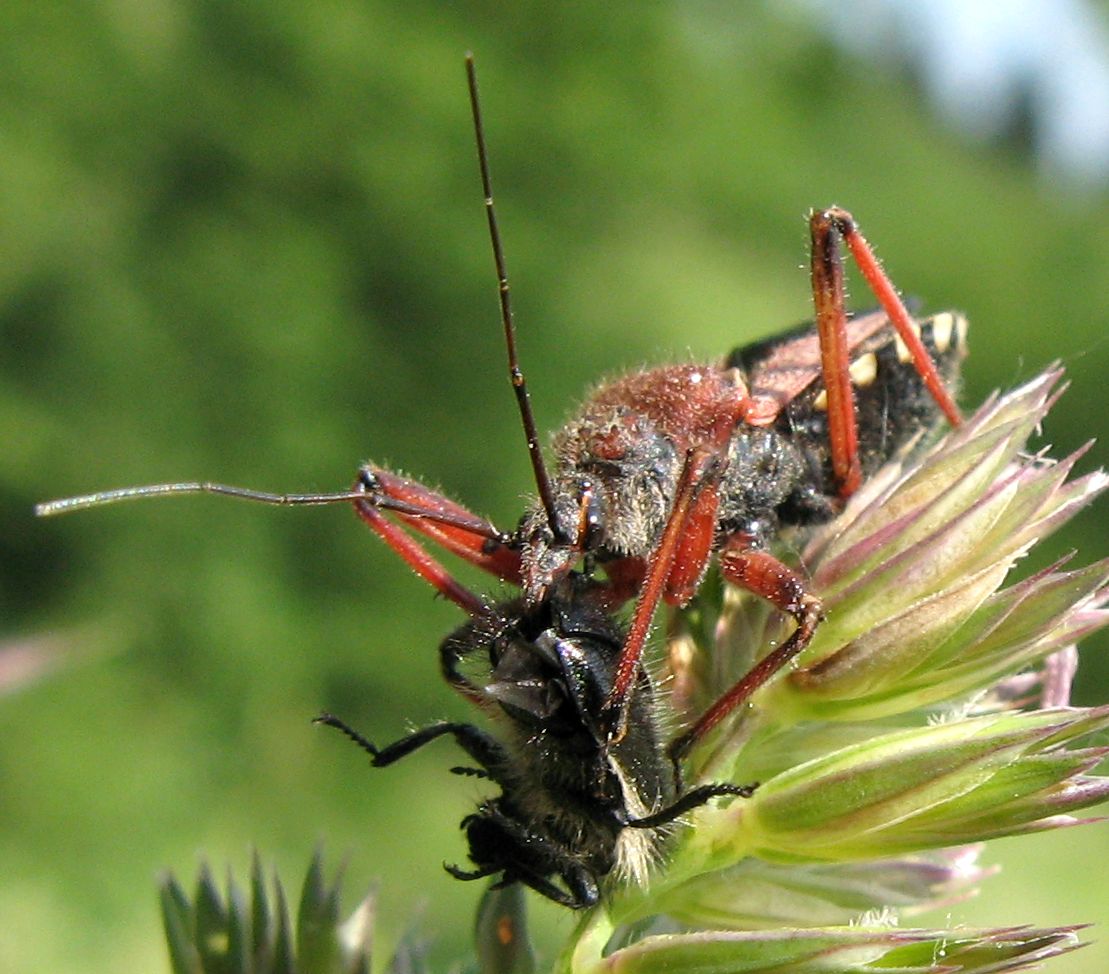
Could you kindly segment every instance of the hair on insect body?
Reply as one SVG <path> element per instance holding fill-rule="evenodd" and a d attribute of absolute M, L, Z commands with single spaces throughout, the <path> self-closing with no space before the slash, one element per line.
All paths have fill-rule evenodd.
<path fill-rule="evenodd" d="M 446 866 L 451 875 L 467 881 L 497 875 L 499 885 L 519 881 L 555 902 L 578 909 L 597 903 L 604 879 L 614 872 L 619 879 L 644 883 L 669 827 L 686 812 L 718 796 L 750 796 L 755 786 L 716 782 L 685 789 L 680 764 L 667 752 L 654 686 L 644 666 L 638 670 L 627 733 L 617 742 L 610 742 L 599 720 L 624 640 L 624 631 L 607 608 L 603 586 L 575 571 L 558 582 L 546 600 L 531 606 L 521 598 L 493 606 L 450 634 L 440 645 L 441 667 L 448 683 L 489 713 L 499 732 L 495 735 L 468 723 L 440 722 L 418 730 L 388 746 L 379 749 L 339 719 L 327 713 L 317 719 L 343 731 L 370 754 L 375 767 L 385 767 L 438 737 L 451 735 L 475 765 L 452 770 L 488 779 L 501 790 L 463 819 L 473 869 Z M 479 666 L 477 679 L 464 674 L 461 667 L 474 657 Z"/>
<path fill-rule="evenodd" d="M 437 738 L 451 736 L 474 764 L 455 771 L 487 779 L 500 789 L 463 820 L 472 868 L 446 867 L 457 878 L 523 883 L 549 899 L 574 908 L 596 904 L 609 875 L 643 883 L 670 830 L 683 815 L 710 800 L 751 794 L 752 784 L 683 782 L 682 764 L 689 751 L 807 646 L 823 615 L 820 600 L 802 575 L 775 557 L 770 546 L 782 529 L 818 524 L 834 516 L 867 476 L 944 421 L 961 422 L 950 393 L 965 351 L 965 319 L 950 311 L 916 322 L 908 312 L 849 213 L 835 207 L 809 214 L 815 323 L 738 349 L 715 364 L 670 365 L 634 372 L 599 387 L 553 438 L 554 467 L 545 462 L 518 354 L 506 265 L 494 205 L 473 60 L 467 57 L 468 84 L 510 376 L 535 480 L 537 501 L 508 533 L 419 482 L 366 463 L 350 491 L 318 494 L 275 494 L 199 481 L 106 491 L 39 505 L 39 514 L 50 514 L 139 497 L 208 492 L 287 506 L 351 502 L 360 518 L 423 579 L 465 611 L 469 619 L 440 643 L 440 666 L 446 682 L 491 717 L 496 734 L 467 723 L 434 723 L 380 749 L 330 713 L 317 719 L 346 733 L 371 755 L 374 766 L 388 766 Z M 665 741 L 656 692 L 642 656 L 660 602 L 683 606 L 694 597 L 714 557 L 726 582 L 761 597 L 796 620 L 795 629 L 673 739 Z M 427 540 L 521 590 L 516 597 L 493 603 L 460 583 L 424 544 Z M 847 248 L 877 299 L 881 310 L 850 318 L 845 309 L 841 245 Z M 617 613 L 628 602 L 633 605 L 626 624 Z"/>

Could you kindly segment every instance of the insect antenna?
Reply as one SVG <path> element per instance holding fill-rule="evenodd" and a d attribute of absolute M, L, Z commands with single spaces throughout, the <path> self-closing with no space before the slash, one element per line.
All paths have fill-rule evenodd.
<path fill-rule="evenodd" d="M 552 532 L 558 541 L 568 541 L 568 534 L 561 526 L 555 508 L 551 483 L 543 458 L 536 425 L 524 374 L 519 365 L 515 330 L 505 258 L 495 211 L 490 172 L 479 99 L 475 63 L 472 53 L 467 53 L 465 61 L 485 207 L 497 276 L 500 307 L 507 351 L 510 378 L 525 433 L 528 451 L 540 499 Z"/>
<path fill-rule="evenodd" d="M 35 506 L 35 516 L 50 516 L 128 500 L 184 494 L 215 494 L 279 506 L 300 505 L 320 505 L 360 500 L 365 498 L 364 491 L 350 491 L 337 493 L 279 494 L 211 482 L 180 482 L 122 488 L 41 503 Z"/>

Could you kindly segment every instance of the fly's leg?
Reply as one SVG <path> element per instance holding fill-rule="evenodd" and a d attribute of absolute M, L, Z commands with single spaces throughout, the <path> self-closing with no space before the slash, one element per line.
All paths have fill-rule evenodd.
<path fill-rule="evenodd" d="M 507 759 L 502 745 L 490 735 L 472 725 L 453 722 L 444 722 L 433 724 L 415 731 L 385 747 L 379 748 L 339 718 L 329 713 L 321 713 L 314 721 L 337 729 L 370 755 L 374 767 L 387 767 L 427 744 L 445 735 L 453 736 L 456 742 L 481 768 L 487 777 L 503 786 L 500 770 L 505 766 Z"/>
<path fill-rule="evenodd" d="M 757 784 L 745 785 L 736 785 L 728 783 L 716 783 L 697 787 L 689 790 L 670 805 L 650 815 L 628 821 L 625 827 L 641 829 L 654 829 L 673 822 L 686 813 L 718 797 L 735 796 L 746 798 L 752 797 L 757 788 Z"/>

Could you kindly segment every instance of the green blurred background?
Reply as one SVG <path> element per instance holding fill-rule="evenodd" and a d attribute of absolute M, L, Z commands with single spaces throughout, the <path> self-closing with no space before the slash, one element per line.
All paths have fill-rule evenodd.
<path fill-rule="evenodd" d="M 6 3 L 0 40 L 0 483 L 4 660 L 63 660 L 67 666 L 0 698 L 0 970 L 164 970 L 154 880 L 166 866 L 191 879 L 200 853 L 242 871 L 252 843 L 295 884 L 316 842 L 347 865 L 350 898 L 379 881 L 386 942 L 419 915 L 441 963 L 464 952 L 478 888 L 449 879 L 439 863 L 465 859 L 457 824 L 483 788 L 445 773 L 456 758 L 447 745 L 375 774 L 355 748 L 307 723 L 322 707 L 338 712 L 381 743 L 431 719 L 468 715 L 437 678 L 436 644 L 460 620 L 342 508 L 286 510 L 201 498 L 135 504 L 41 522 L 30 517 L 35 500 L 124 485 L 202 477 L 275 490 L 343 489 L 366 457 L 421 476 L 507 527 L 520 512 L 530 475 L 505 370 L 462 68 L 463 51 L 475 50 L 524 359 L 541 425 L 553 429 L 593 381 L 623 368 L 692 355 L 709 358 L 807 317 L 806 210 L 832 201 L 851 207 L 904 291 L 970 314 L 973 336 L 963 401 L 970 405 L 1061 357 L 1073 383 L 1047 431 L 1059 454 L 1105 431 L 1109 268 L 1109 204 L 1104 181 L 1069 186 L 1038 176 L 1024 125 L 972 146 L 939 121 L 909 67 L 842 54 L 794 4 L 520 5 L 362 2 L 238 3 L 119 0 L 98 5 Z M 1006 866 L 978 901 L 929 919 L 938 924 L 1109 921 L 1109 891 L 1096 871 L 1109 843 L 1097 827 L 1001 844 L 987 855 Z M 1109 550 L 1105 502 L 1050 548 L 1080 546 L 1087 561 Z M 1106 637 L 1087 644 L 1080 702 L 1106 699 Z M 1104 970 L 1109 962 L 1104 943 L 1051 966 L 1056 972 Z M 556 937 L 570 916 L 540 909 Z M 1081 469 L 1106 462 L 1099 444 Z"/>

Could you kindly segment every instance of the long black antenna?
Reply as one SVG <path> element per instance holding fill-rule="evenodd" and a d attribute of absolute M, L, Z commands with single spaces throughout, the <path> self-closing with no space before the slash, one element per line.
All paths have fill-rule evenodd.
<path fill-rule="evenodd" d="M 495 212 L 491 180 L 479 100 L 475 65 L 472 53 L 467 53 L 465 60 L 487 219 L 498 281 L 500 306 L 507 351 L 510 378 L 526 437 L 528 451 L 540 499 L 546 514 L 549 526 L 556 539 L 564 540 L 566 536 L 558 520 L 554 504 L 552 487 L 544 462 L 525 377 L 519 365 L 516 343 L 516 338 L 505 259 Z"/>

